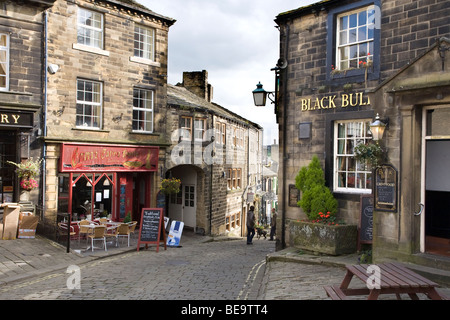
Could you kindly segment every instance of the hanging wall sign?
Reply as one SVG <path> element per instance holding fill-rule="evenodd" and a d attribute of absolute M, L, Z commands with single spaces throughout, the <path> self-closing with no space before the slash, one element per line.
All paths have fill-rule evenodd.
<path fill-rule="evenodd" d="M 100 145 L 78 144 L 63 144 L 62 149 L 61 165 L 60 172 L 69 172 L 118 171 L 157 171 L 159 151 L 159 147 L 149 146 L 118 146 Z"/>
<path fill-rule="evenodd" d="M 398 188 L 397 175 L 397 170 L 391 165 L 383 165 L 376 168 L 375 173 L 374 197 L 375 203 L 375 209 L 381 211 L 386 211 L 397 212 L 397 192 Z"/>

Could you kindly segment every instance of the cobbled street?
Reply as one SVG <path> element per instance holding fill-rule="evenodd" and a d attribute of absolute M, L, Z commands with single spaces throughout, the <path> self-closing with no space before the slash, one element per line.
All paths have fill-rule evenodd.
<path fill-rule="evenodd" d="M 108 257 L 78 266 L 80 278 L 78 282 L 75 273 L 68 273 L 67 269 L 40 276 L 0 288 L 0 299 L 56 299 L 60 300 L 131 299 L 156 299 L 171 300 L 178 299 L 201 300 L 217 300 L 256 299 L 264 272 L 266 255 L 275 251 L 275 243 L 270 241 L 256 240 L 252 246 L 246 245 L 245 240 L 231 240 L 216 242 L 198 243 L 194 245 L 187 245 L 180 248 L 160 248 L 158 252 L 153 248 Z M 79 283 L 79 290 L 75 287 Z"/>

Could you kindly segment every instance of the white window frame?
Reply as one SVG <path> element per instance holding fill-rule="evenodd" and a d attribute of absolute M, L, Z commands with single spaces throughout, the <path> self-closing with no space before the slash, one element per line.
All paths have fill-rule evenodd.
<path fill-rule="evenodd" d="M 3 69 L 4 73 L 4 75 L 0 75 L 0 77 L 5 79 L 5 85 L 3 86 L 0 81 L 0 91 L 9 91 L 9 85 L 10 81 L 9 80 L 10 74 L 9 70 L 10 66 L 10 39 L 9 35 L 4 33 L 0 33 L 0 38 L 5 36 L 5 46 L 1 45 L 1 40 L 0 43 L 0 69 Z M 3 60 L 4 57 L 4 62 Z"/>
<path fill-rule="evenodd" d="M 186 138 L 183 134 L 182 136 L 182 140 L 184 141 L 188 141 L 192 140 L 192 133 L 193 117 L 189 116 L 181 116 L 180 121 L 180 128 L 182 133 L 186 133 L 185 132 L 189 133 L 189 136 L 187 137 Z"/>
<path fill-rule="evenodd" d="M 103 14 L 94 11 L 78 7 L 77 30 L 77 43 L 83 45 L 100 49 L 103 49 L 104 43 L 104 19 Z M 87 16 L 91 14 L 91 19 L 94 18 L 94 21 L 100 22 L 100 27 L 86 24 Z M 82 37 L 78 36 L 81 32 Z M 79 40 L 84 39 L 81 41 Z"/>
<path fill-rule="evenodd" d="M 102 119 L 103 90 L 103 85 L 101 82 L 88 80 L 84 79 L 77 79 L 77 89 L 76 112 L 76 127 L 80 128 L 95 129 L 101 129 Z M 92 84 L 92 90 L 89 91 L 85 90 L 80 90 L 79 86 L 80 82 Z M 94 120 L 89 123 L 85 121 L 86 117 L 98 118 L 98 124 L 94 126 Z M 79 116 L 83 118 L 83 124 L 78 124 L 78 120 Z M 81 113 L 78 112 L 78 107 L 82 107 L 83 112 Z M 90 114 L 86 113 L 87 108 L 92 110 Z M 86 99 L 86 95 L 88 98 L 91 94 L 93 99 Z M 81 99 L 81 92 L 83 92 L 83 99 Z M 95 96 L 98 96 L 98 99 L 95 99 Z M 99 90 L 95 90 L 96 87 Z"/>
<path fill-rule="evenodd" d="M 153 61 L 155 60 L 155 33 L 156 33 L 154 28 L 150 28 L 135 24 L 134 33 L 134 57 L 136 57 Z"/>
<path fill-rule="evenodd" d="M 133 88 L 133 132 L 139 132 L 152 133 L 154 129 L 154 91 L 138 88 Z M 144 117 L 141 120 L 139 117 L 135 117 L 135 112 L 137 112 L 140 116 L 143 112 Z M 149 129 L 147 125 L 152 126 Z M 139 125 L 143 122 L 143 126 Z M 137 121 L 137 128 L 135 125 Z"/>
<path fill-rule="evenodd" d="M 205 140 L 206 126 L 206 119 L 204 118 L 195 118 L 194 121 L 194 141 L 203 141 Z M 201 126 L 198 125 L 201 124 Z"/>
<path fill-rule="evenodd" d="M 374 35 L 376 14 L 375 5 L 372 5 L 350 11 L 337 15 L 336 42 L 336 69 L 338 70 L 359 69 L 364 67 L 368 67 L 373 63 Z M 356 25 L 350 25 L 350 17 L 356 15 Z M 360 17 L 365 11 L 365 21 L 363 20 L 360 24 Z M 352 54 L 356 56 L 351 57 Z"/>
<path fill-rule="evenodd" d="M 365 166 L 355 159 L 353 151 L 354 147 L 360 143 L 366 143 L 372 140 L 369 125 L 372 119 L 356 119 L 352 120 L 339 120 L 334 122 L 334 168 L 333 172 L 334 188 L 334 192 L 351 193 L 370 194 L 372 190 L 372 183 L 367 187 L 367 179 L 371 179 L 373 184 L 372 168 L 367 165 Z M 344 130 L 345 136 L 339 136 L 339 129 L 340 125 L 345 125 Z M 353 136 L 348 136 L 349 129 L 351 133 L 357 133 Z M 358 185 L 358 181 L 362 182 Z M 353 177 L 353 183 L 351 182 Z M 342 177 L 345 179 L 340 179 Z"/>

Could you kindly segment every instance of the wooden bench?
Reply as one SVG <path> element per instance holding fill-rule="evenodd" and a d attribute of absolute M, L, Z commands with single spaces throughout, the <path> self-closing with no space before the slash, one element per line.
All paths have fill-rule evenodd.
<path fill-rule="evenodd" d="M 333 300 L 347 300 L 348 298 L 342 290 L 336 285 L 331 285 L 329 286 L 325 286 L 324 288 L 328 296 Z"/>
<path fill-rule="evenodd" d="M 425 294 L 428 298 L 435 300 L 443 300 L 448 298 L 437 292 L 435 288 L 440 285 L 408 269 L 402 265 L 395 263 L 384 263 L 386 264 L 369 265 L 365 264 L 359 265 L 350 265 L 346 266 L 347 272 L 340 286 L 328 286 L 324 288 L 328 296 L 334 300 L 341 300 L 348 299 L 349 296 L 364 295 L 368 295 L 369 300 L 377 299 L 380 294 L 395 294 L 398 300 L 401 294 L 408 294 L 411 299 L 416 300 L 420 298 L 416 295 L 419 293 Z M 349 288 L 349 284 L 354 276 L 355 276 L 366 284 L 366 288 Z M 372 269 L 376 269 L 379 273 L 376 285 L 367 285 L 376 279 Z"/>

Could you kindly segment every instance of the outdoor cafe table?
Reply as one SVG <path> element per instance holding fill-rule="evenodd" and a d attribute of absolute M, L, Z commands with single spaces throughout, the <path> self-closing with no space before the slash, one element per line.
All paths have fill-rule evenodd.
<path fill-rule="evenodd" d="M 121 223 L 109 222 L 106 224 L 111 224 L 111 226 L 106 226 L 105 233 L 108 231 L 113 230 L 115 230 L 120 224 Z M 98 227 L 105 227 L 105 225 L 100 225 L 95 223 L 91 223 L 87 225 L 83 225 L 83 227 L 85 227 L 89 228 L 93 230 Z M 88 250 L 92 248 L 93 247 L 89 246 L 85 249 Z"/>
<path fill-rule="evenodd" d="M 328 286 L 324 287 L 329 297 L 335 300 L 340 300 L 347 299 L 351 296 L 362 295 L 368 295 L 368 300 L 376 300 L 382 294 L 396 294 L 397 299 L 400 299 L 400 294 L 408 294 L 412 300 L 419 300 L 418 293 L 426 294 L 430 299 L 437 300 L 441 300 L 446 298 L 438 293 L 435 288 L 440 285 L 414 272 L 402 265 L 397 263 L 384 263 L 371 265 L 366 264 L 356 265 L 346 265 L 346 274 L 340 286 Z M 362 281 L 366 286 L 366 288 L 349 288 L 350 283 L 354 276 Z M 379 271 L 379 281 L 374 281 L 377 274 L 374 270 Z M 370 281 L 371 286 L 367 285 Z"/>

